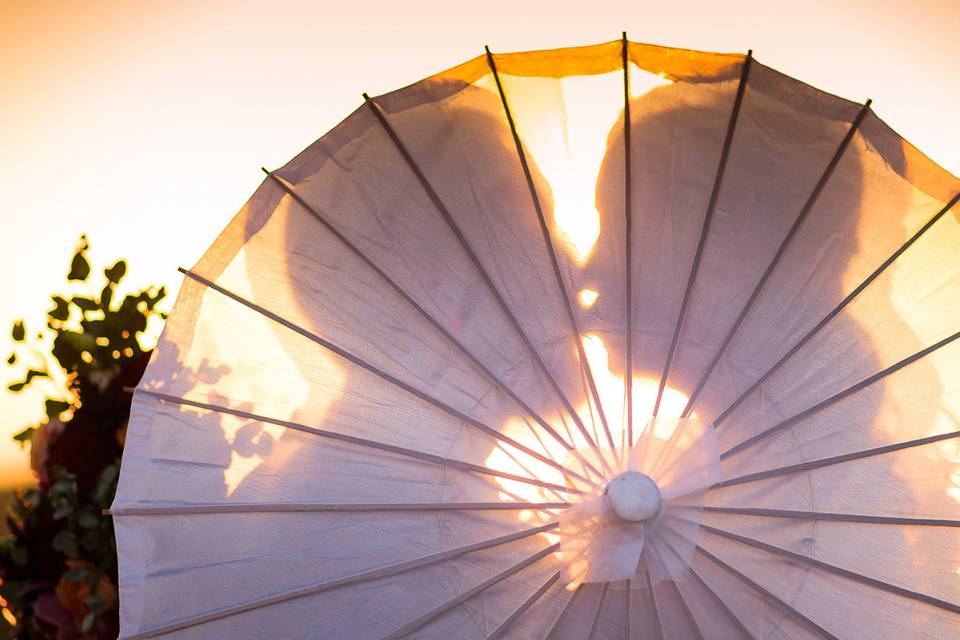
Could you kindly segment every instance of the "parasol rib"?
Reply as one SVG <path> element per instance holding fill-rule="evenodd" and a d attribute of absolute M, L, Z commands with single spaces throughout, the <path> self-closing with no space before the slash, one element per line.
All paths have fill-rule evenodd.
<path fill-rule="evenodd" d="M 502 637 L 517 620 L 549 590 L 560 578 L 561 572 L 557 571 L 535 592 L 529 597 L 505 620 L 499 625 L 487 636 L 486 640 L 497 640 Z"/>
<path fill-rule="evenodd" d="M 689 626 L 698 640 L 704 640 L 703 635 L 694 615 L 687 602 L 685 597 L 674 580 L 669 580 L 673 592 L 680 604 Z M 664 537 L 662 540 L 674 555 L 680 560 L 682 564 L 687 564 L 679 553 Z M 651 546 L 656 548 L 656 542 L 652 542 Z"/>
<path fill-rule="evenodd" d="M 568 469 L 548 456 L 542 454 L 484 424 L 456 409 L 402 381 L 394 376 L 368 363 L 359 357 L 314 334 L 257 304 L 250 301 L 189 270 L 180 269 L 186 276 L 251 309 L 329 350 L 352 363 L 424 401 L 438 409 L 502 442 L 510 445 L 535 459 L 556 469 L 562 473 L 573 474 Z"/>
<path fill-rule="evenodd" d="M 237 409 L 177 397 L 148 390 L 142 389 L 138 392 L 155 397 L 163 401 L 231 415 L 263 423 L 272 424 L 293 430 L 364 447 L 388 452 L 418 460 L 423 462 L 480 474 L 503 478 L 565 493 L 581 493 L 580 490 L 523 476 L 500 471 L 479 465 L 452 458 L 448 458 L 367 439 L 311 427 L 299 423 L 277 419 Z"/>
<path fill-rule="evenodd" d="M 547 225 L 540 200 L 516 126 L 498 73 L 493 55 L 487 46 L 486 51 L 487 61 L 493 75 L 504 109 L 505 116 L 509 125 L 523 172 L 532 200 L 546 248 L 571 329 L 574 335 L 580 367 L 587 378 L 589 389 L 611 450 L 616 448 L 601 402 L 593 374 L 582 343 L 582 335 L 562 274 L 549 229 Z"/>
<path fill-rule="evenodd" d="M 713 426 L 717 427 L 722 423 L 754 392 L 818 333 L 893 263 L 960 201 L 960 193 L 958 193 L 942 208 L 853 290 L 795 344 L 772 366 L 744 392 L 713 421 Z"/>
<path fill-rule="evenodd" d="M 724 460 L 753 446 L 768 436 L 787 428 L 849 396 L 854 394 L 887 376 L 951 343 L 960 337 L 959 331 L 920 351 L 913 354 L 830 397 L 787 419 L 757 434 L 722 453 L 719 459 Z"/>
<path fill-rule="evenodd" d="M 722 488 L 756 481 L 847 462 L 884 454 L 905 449 L 934 443 L 950 439 L 960 438 L 960 431 L 954 431 L 898 443 L 850 453 L 762 471 L 726 480 L 712 486 L 711 489 Z"/>
<path fill-rule="evenodd" d="M 699 545 L 696 546 L 697 551 L 702 555 L 741 581 L 773 604 L 782 611 L 828 640 L 839 640 L 838 638 L 820 626 L 808 617 L 750 578 Z"/>
<path fill-rule="evenodd" d="M 622 56 L 624 105 L 623 126 L 625 162 L 625 186 L 624 201 L 626 225 L 625 230 L 625 257 L 626 320 L 625 389 L 627 410 L 626 429 L 628 449 L 633 446 L 633 307 L 633 269 L 632 248 L 633 231 L 632 200 L 632 127 L 630 103 L 629 68 L 629 45 L 626 32 L 622 33 Z"/>
<path fill-rule="evenodd" d="M 657 416 L 669 375 L 697 274 L 714 212 L 716 206 L 746 87 L 752 60 L 752 51 L 748 51 L 743 63 L 739 82 L 722 149 L 717 172 L 711 194 L 705 214 L 695 254 L 688 277 L 680 309 L 674 329 L 672 339 L 660 379 L 652 416 Z"/>
<path fill-rule="evenodd" d="M 275 174 L 264 169 L 264 172 L 292 198 L 335 236 L 341 242 L 356 255 L 436 329 L 459 351 L 491 381 L 533 418 L 547 433 L 568 450 L 574 449 L 573 445 L 565 440 L 551 425 L 521 398 L 444 327 L 364 253 L 338 230 L 330 221 L 300 196 L 291 185 Z M 564 472 L 589 483 L 583 476 L 569 470 Z"/>
<path fill-rule="evenodd" d="M 547 634 L 544 640 L 551 640 L 559 630 L 574 602 L 580 595 L 584 589 L 586 583 L 582 583 L 578 585 L 573 594 L 565 603 Z"/>
<path fill-rule="evenodd" d="M 689 626 L 698 640 L 704 640 L 704 637 L 700 628 L 685 598 L 679 588 L 676 582 L 672 581 L 668 581 L 672 588 L 674 594 L 678 600 L 687 622 Z"/>
<path fill-rule="evenodd" d="M 557 543 L 541 550 L 518 563 L 448 600 L 415 619 L 394 630 L 381 638 L 380 640 L 396 640 L 410 634 L 428 624 L 442 615 L 476 595 L 512 576 L 558 550 L 561 545 Z"/>
<path fill-rule="evenodd" d="M 656 626 L 657 636 L 658 640 L 666 640 L 663 624 L 653 584 L 649 569 L 645 573 L 646 582 L 649 590 L 652 616 Z"/>
<path fill-rule="evenodd" d="M 625 579 L 624 621 L 624 625 L 626 632 L 626 638 L 632 638 L 631 628 L 632 626 L 631 615 L 632 595 L 631 586 L 631 579 Z"/>
<path fill-rule="evenodd" d="M 766 269 L 754 288 L 745 304 L 690 396 L 681 416 L 685 418 L 689 415 L 710 377 L 737 333 L 794 238 L 800 229 L 841 160 L 870 108 L 871 100 L 867 100 L 850 126 L 823 173 L 778 248 Z"/>
<path fill-rule="evenodd" d="M 126 640 L 141 640 L 167 634 L 243 613 L 249 611 L 312 595 L 335 588 L 393 575 L 476 551 L 505 544 L 554 529 L 558 526 L 556 522 L 512 533 L 471 544 L 367 570 L 304 587 L 226 607 L 159 626 L 126 637 Z"/>
<path fill-rule="evenodd" d="M 609 582 L 604 582 L 601 588 L 601 591 L 592 619 L 588 636 L 588 640 L 594 640 L 605 600 L 609 589 Z"/>
<path fill-rule="evenodd" d="M 960 613 L 960 605 L 945 601 L 926 594 L 904 588 L 807 556 L 751 538 L 709 526 L 703 524 L 702 529 L 713 534 L 790 560 L 809 565 L 840 576 L 907 598 L 955 613 Z"/>
<path fill-rule="evenodd" d="M 380 107 L 365 93 L 366 103 L 426 192 L 429 198 L 449 227 L 493 296 L 551 386 L 586 440 L 596 450 L 600 451 L 579 416 L 539 354 L 499 291 L 455 220 L 390 124 Z"/>
<path fill-rule="evenodd" d="M 725 615 L 732 624 L 749 640 L 755 640 L 752 634 L 719 595 L 714 591 L 691 565 L 687 568 L 692 576 L 693 576 L 697 583 Z M 679 557 L 680 555 L 672 545 L 665 538 L 664 541 L 671 550 Z"/>
<path fill-rule="evenodd" d="M 726 616 L 731 623 L 749 640 L 755 640 L 754 636 L 721 597 L 706 582 L 692 566 L 689 568 L 690 574 L 703 589 Z"/>
<path fill-rule="evenodd" d="M 785 518 L 822 521 L 871 524 L 889 524 L 896 525 L 929 526 L 960 527 L 960 520 L 887 516 L 879 516 L 856 514 L 758 508 L 713 507 L 705 506 L 701 509 L 706 512 L 747 516 Z"/>
<path fill-rule="evenodd" d="M 545 510 L 569 508 L 570 504 L 566 502 L 436 502 L 432 503 L 235 503 L 177 504 L 121 507 L 110 510 L 112 517 L 137 516 L 154 516 L 200 514 L 259 513 L 338 512 L 424 511 L 523 510 Z"/>

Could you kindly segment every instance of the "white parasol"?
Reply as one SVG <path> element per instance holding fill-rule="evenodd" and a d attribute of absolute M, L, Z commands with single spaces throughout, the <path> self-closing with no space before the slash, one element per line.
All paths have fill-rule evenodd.
<path fill-rule="evenodd" d="M 581 48 L 483 56 L 394 92 L 372 99 L 267 179 L 187 276 L 158 347 L 135 396 L 114 508 L 119 553 L 122 637 L 130 638 L 939 638 L 960 636 L 960 449 L 960 221 L 954 212 L 960 182 L 899 137 L 870 110 L 793 80 L 743 55 L 720 55 L 631 43 L 623 40 Z"/>

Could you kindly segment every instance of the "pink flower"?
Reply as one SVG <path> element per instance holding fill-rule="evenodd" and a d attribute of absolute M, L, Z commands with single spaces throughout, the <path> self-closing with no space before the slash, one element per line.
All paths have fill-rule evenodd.
<path fill-rule="evenodd" d="M 101 575 L 94 591 L 85 581 L 69 581 L 62 577 L 55 588 L 55 592 L 57 599 L 70 613 L 77 628 L 80 628 L 85 617 L 91 611 L 86 602 L 86 598 L 92 595 L 100 596 L 103 600 L 105 608 L 110 609 L 116 605 L 118 596 L 117 590 L 105 575 Z M 85 570 L 92 571 L 94 566 L 89 562 L 73 560 L 66 560 L 67 569 L 71 571 Z"/>

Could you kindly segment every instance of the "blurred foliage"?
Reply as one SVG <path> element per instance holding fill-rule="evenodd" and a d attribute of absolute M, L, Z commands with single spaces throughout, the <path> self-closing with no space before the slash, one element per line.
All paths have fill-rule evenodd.
<path fill-rule="evenodd" d="M 53 295 L 44 329 L 31 336 L 25 321 L 14 322 L 11 335 L 18 348 L 5 360 L 19 375 L 7 388 L 16 394 L 42 382 L 53 392 L 44 400 L 45 420 L 18 433 L 14 438 L 30 450 L 31 467 L 37 479 L 37 487 L 18 491 L 5 516 L 10 533 L 0 539 L 0 615 L 12 626 L 11 637 L 33 639 L 115 638 L 118 632 L 116 547 L 112 519 L 102 514 L 114 498 L 131 399 L 129 389 L 138 383 L 150 355 L 139 341 L 152 318 L 166 318 L 157 305 L 166 297 L 164 288 L 149 288 L 120 297 L 116 292 L 128 268 L 122 259 L 103 270 L 103 282 L 92 283 L 88 241 L 82 236 L 70 263 L 67 279 L 78 295 Z"/>

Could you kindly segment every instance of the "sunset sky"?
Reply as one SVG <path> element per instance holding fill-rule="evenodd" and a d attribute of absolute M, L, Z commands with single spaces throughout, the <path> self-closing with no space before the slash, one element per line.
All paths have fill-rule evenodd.
<path fill-rule="evenodd" d="M 50 294 L 63 287 L 70 254 L 80 233 L 89 234 L 94 266 L 106 266 L 119 256 L 130 259 L 129 287 L 162 284 L 175 291 L 180 280 L 176 267 L 192 265 L 263 178 L 260 166 L 278 167 L 357 107 L 365 90 L 374 96 L 481 54 L 485 43 L 498 52 L 587 44 L 616 39 L 625 28 L 631 40 L 706 50 L 744 52 L 751 47 L 757 60 L 828 91 L 858 101 L 872 97 L 874 110 L 901 134 L 953 173 L 960 174 L 960 30 L 960 3 L 955 0 L 762 2 L 758 1 L 582 2 L 491 0 L 482 3 L 396 2 L 57 2 L 0 0 L 0 228 L 4 241 L 0 320 L 2 358 L 10 352 L 9 325 L 21 316 L 33 330 L 42 325 Z M 30 481 L 27 456 L 9 437 L 41 416 L 43 388 L 17 396 L 4 391 L 15 375 L 4 367 L 0 400 L 0 488 Z"/>

